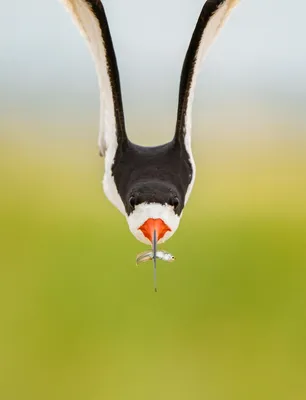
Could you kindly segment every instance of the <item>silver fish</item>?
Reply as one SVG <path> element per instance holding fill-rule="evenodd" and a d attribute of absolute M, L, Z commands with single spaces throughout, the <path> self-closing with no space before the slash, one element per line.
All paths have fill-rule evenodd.
<path fill-rule="evenodd" d="M 137 255 L 136 260 L 136 264 L 137 266 L 142 263 L 145 262 L 153 260 L 154 256 L 154 254 L 153 250 L 147 250 L 149 251 L 145 251 Z M 156 258 L 167 262 L 173 262 L 175 259 L 175 257 L 171 254 L 168 252 L 162 250 L 158 250 L 157 252 L 156 250 Z"/>
<path fill-rule="evenodd" d="M 174 256 L 169 253 L 165 251 L 159 250 L 157 250 L 157 245 L 158 239 L 156 230 L 154 228 L 152 244 L 152 249 L 148 251 L 143 252 L 137 255 L 136 260 L 136 265 L 140 265 L 138 264 L 148 261 L 153 260 L 153 269 L 154 285 L 154 289 L 156 293 L 157 291 L 157 269 L 156 260 L 159 259 L 164 261 L 171 262 L 175 260 Z"/>

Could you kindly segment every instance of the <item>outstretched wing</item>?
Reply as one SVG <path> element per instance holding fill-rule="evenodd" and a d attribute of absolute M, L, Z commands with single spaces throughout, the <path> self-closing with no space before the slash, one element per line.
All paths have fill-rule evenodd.
<path fill-rule="evenodd" d="M 192 36 L 185 58 L 182 70 L 179 93 L 177 120 L 175 135 L 175 140 L 185 143 L 186 150 L 191 154 L 191 121 L 192 105 L 194 94 L 196 79 L 200 69 L 203 60 L 210 46 L 213 42 L 230 13 L 233 7 L 237 4 L 239 0 L 207 0 L 202 9 Z"/>
<path fill-rule="evenodd" d="M 107 20 L 104 8 L 100 0 L 60 0 L 66 7 L 72 16 L 81 33 L 85 38 L 93 57 L 98 77 L 100 92 L 100 128 L 98 142 L 101 155 L 104 155 L 108 148 L 116 149 L 119 144 L 127 140 L 122 102 L 119 73 L 115 53 Z"/>

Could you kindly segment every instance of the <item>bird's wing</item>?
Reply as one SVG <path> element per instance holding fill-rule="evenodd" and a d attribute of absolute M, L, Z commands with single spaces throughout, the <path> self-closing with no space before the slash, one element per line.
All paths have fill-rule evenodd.
<path fill-rule="evenodd" d="M 115 53 L 105 12 L 103 5 L 100 0 L 60 0 L 65 6 L 73 18 L 81 33 L 85 38 L 93 57 L 98 77 L 100 92 L 100 126 L 98 142 L 101 155 L 104 155 L 108 148 L 116 149 L 119 144 L 127 140 L 124 118 L 119 75 Z"/>
<path fill-rule="evenodd" d="M 192 36 L 185 58 L 182 70 L 180 84 L 175 139 L 180 142 L 184 141 L 187 150 L 191 155 L 191 121 L 192 105 L 194 94 L 196 78 L 199 72 L 203 60 L 210 46 L 213 42 L 234 6 L 240 1 L 238 0 L 207 0 L 202 9 Z"/>

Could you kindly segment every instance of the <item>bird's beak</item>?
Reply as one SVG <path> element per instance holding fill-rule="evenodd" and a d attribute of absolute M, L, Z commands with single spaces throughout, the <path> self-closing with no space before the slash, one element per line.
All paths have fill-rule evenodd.
<path fill-rule="evenodd" d="M 162 239 L 165 234 L 169 231 L 171 231 L 170 227 L 166 224 L 164 222 L 161 218 L 157 219 L 149 218 L 143 225 L 138 228 L 143 234 L 147 239 L 149 239 L 152 244 L 153 244 L 154 236 L 154 231 L 156 231 L 156 239 L 157 243 L 160 239 Z"/>
<path fill-rule="evenodd" d="M 138 229 L 142 231 L 143 235 L 148 239 L 149 239 L 152 244 L 153 256 L 154 283 L 155 292 L 157 292 L 156 273 L 156 262 L 157 242 L 167 233 L 165 232 L 171 231 L 171 230 L 168 225 L 164 223 L 165 222 L 161 219 L 157 219 L 149 218 L 143 225 L 138 228 Z"/>

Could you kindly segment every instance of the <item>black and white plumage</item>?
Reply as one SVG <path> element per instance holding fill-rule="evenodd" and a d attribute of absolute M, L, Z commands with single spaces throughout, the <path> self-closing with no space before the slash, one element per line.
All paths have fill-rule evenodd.
<path fill-rule="evenodd" d="M 105 156 L 105 170 L 103 185 L 106 196 L 126 217 L 130 230 L 137 239 L 145 243 L 151 243 L 155 229 L 158 241 L 163 242 L 173 235 L 177 228 L 194 183 L 195 175 L 195 166 L 191 146 L 191 122 L 192 105 L 196 80 L 203 59 L 226 19 L 238 0 L 207 0 L 202 9 L 192 36 L 183 66 L 180 84 L 176 127 L 173 139 L 168 143 L 154 147 L 137 146 L 129 140 L 126 133 L 118 69 L 110 32 L 103 5 L 100 0 L 61 0 L 70 12 L 80 31 L 86 39 L 94 60 L 98 77 L 100 92 L 100 129 L 98 143 L 101 155 Z"/>

